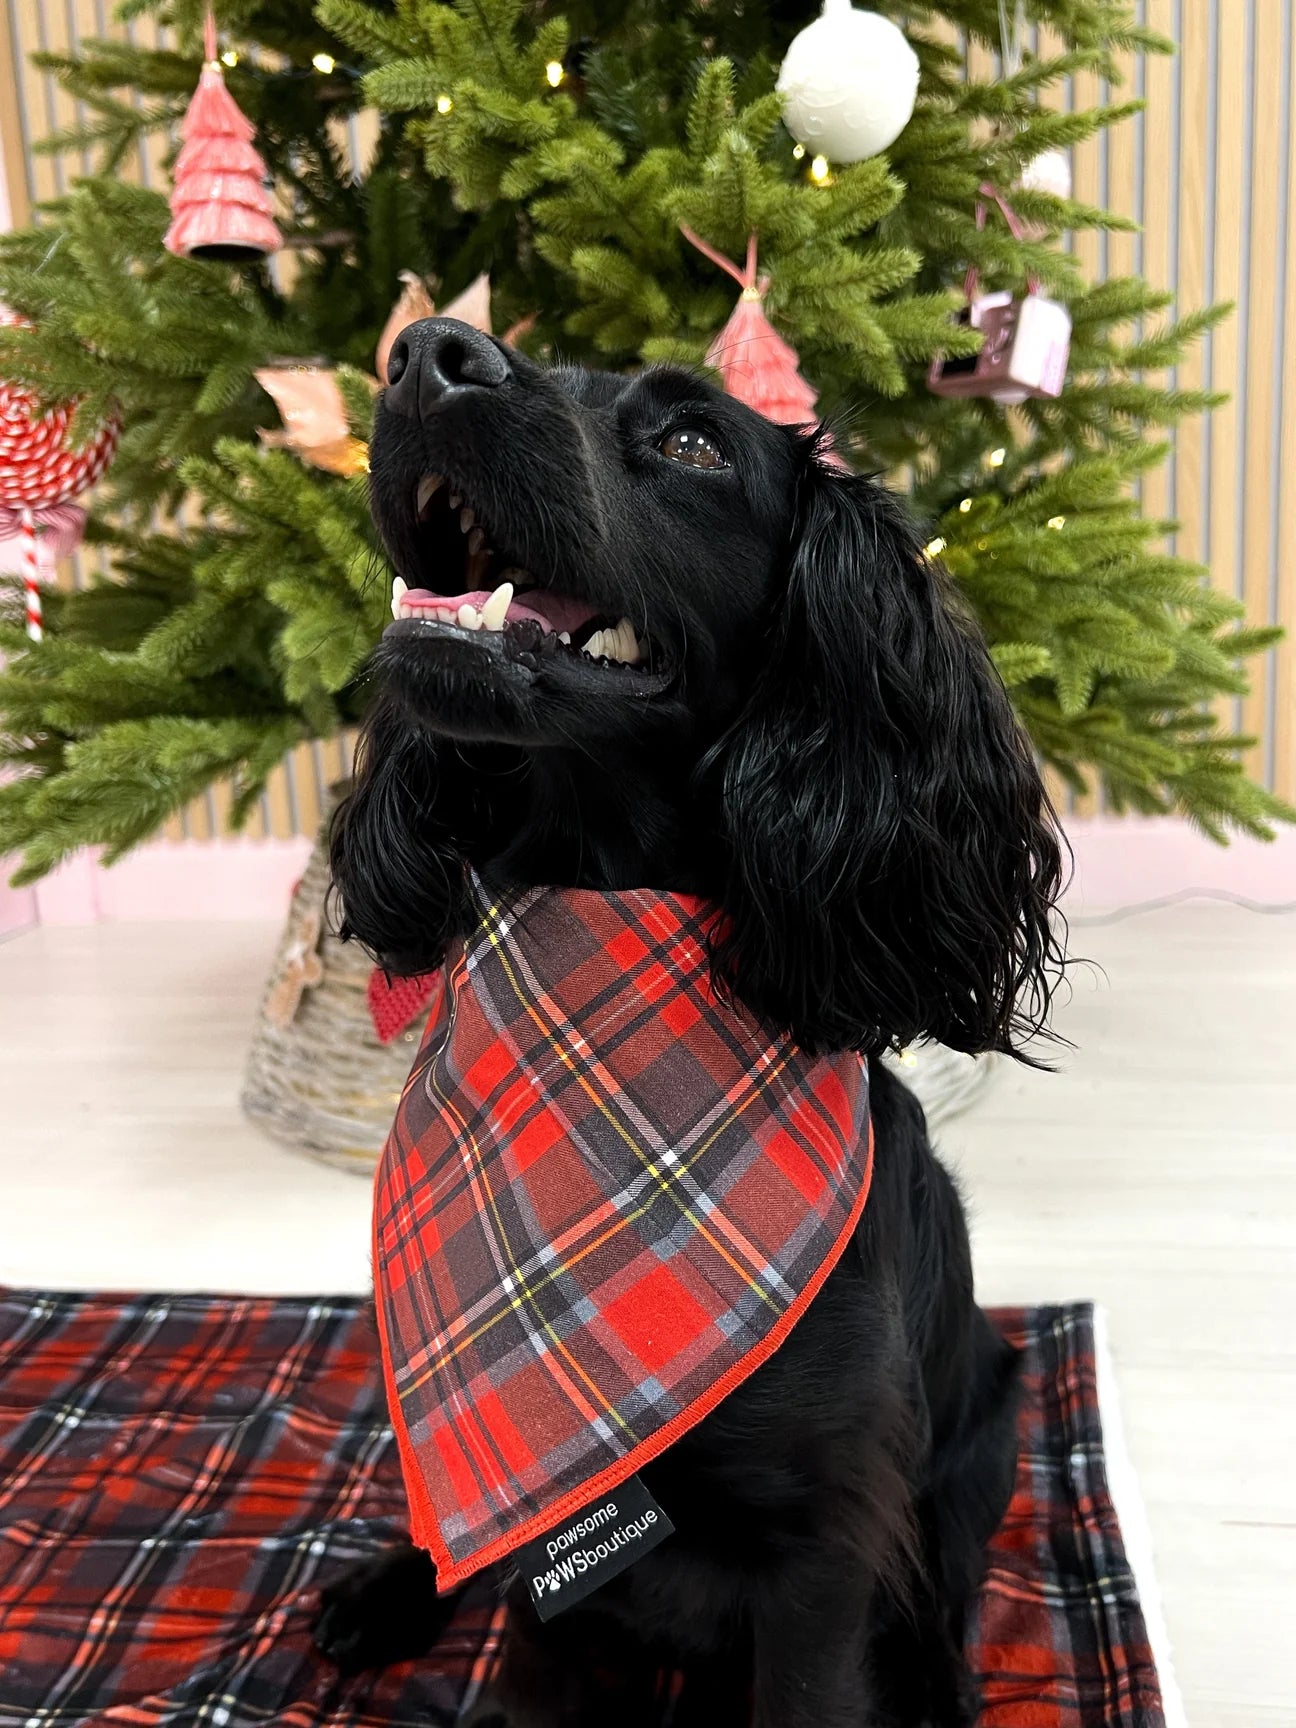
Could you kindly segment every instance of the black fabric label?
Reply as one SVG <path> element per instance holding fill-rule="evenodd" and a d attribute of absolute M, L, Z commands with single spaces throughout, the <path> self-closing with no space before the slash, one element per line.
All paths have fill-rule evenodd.
<path fill-rule="evenodd" d="M 514 1557 L 541 1620 L 546 1621 L 579 1602 L 640 1559 L 671 1534 L 675 1528 L 636 1475 L 543 1536 L 518 1548 Z"/>

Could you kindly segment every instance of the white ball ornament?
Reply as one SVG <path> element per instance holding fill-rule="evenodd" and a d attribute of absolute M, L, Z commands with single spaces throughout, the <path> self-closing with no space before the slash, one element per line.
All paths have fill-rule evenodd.
<path fill-rule="evenodd" d="M 807 148 L 844 165 L 876 155 L 895 141 L 914 111 L 919 73 L 919 58 L 897 25 L 878 14 L 854 9 L 848 0 L 824 0 L 822 15 L 793 38 L 783 63 L 776 87 L 785 100 L 785 122 L 792 135 Z"/>
<path fill-rule="evenodd" d="M 1019 184 L 1026 190 L 1042 192 L 1061 198 L 1070 198 L 1072 191 L 1072 172 L 1068 154 L 1058 149 L 1048 149 L 1036 156 L 1020 171 Z"/>

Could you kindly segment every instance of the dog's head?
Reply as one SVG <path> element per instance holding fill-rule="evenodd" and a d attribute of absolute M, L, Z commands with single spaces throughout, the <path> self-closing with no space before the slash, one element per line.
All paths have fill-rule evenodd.
<path fill-rule="evenodd" d="M 332 854 L 345 926 L 395 972 L 433 966 L 464 913 L 464 864 L 509 881 L 682 888 L 714 896 L 724 911 L 713 959 L 718 984 L 811 1049 L 880 1048 L 928 1034 L 964 1050 L 1010 1049 L 1044 1017 L 1056 949 L 1048 919 L 1061 874 L 1056 829 L 1033 760 L 975 628 L 961 616 L 901 504 L 871 481 L 830 468 L 812 436 L 770 422 L 686 371 L 659 368 L 628 377 L 538 366 L 467 326 L 435 318 L 410 327 L 394 346 L 370 455 L 374 517 L 397 572 L 392 620 L 374 659 L 378 683 L 353 792 L 334 823 Z"/>
<path fill-rule="evenodd" d="M 630 379 L 573 368 L 546 370 L 456 321 L 431 319 L 409 328 L 394 346 L 371 454 L 373 513 L 398 574 L 393 593 L 394 620 L 378 656 L 384 677 L 412 713 L 444 736 L 537 749 L 601 741 L 705 735 L 734 714 L 749 685 L 757 636 L 787 541 L 805 455 L 785 432 L 683 371 L 654 370 Z"/>

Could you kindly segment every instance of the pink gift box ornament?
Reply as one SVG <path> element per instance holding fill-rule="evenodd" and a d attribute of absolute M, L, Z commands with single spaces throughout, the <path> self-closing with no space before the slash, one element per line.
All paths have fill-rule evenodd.
<path fill-rule="evenodd" d="M 1064 387 L 1072 322 L 1067 307 L 1041 294 L 1033 281 L 1024 297 L 1004 291 L 985 295 L 977 293 L 978 277 L 974 266 L 965 279 L 966 304 L 957 321 L 984 332 L 982 347 L 975 356 L 934 358 L 927 379 L 932 392 L 940 396 L 986 398 L 1007 404 L 1018 403 L 1029 397 L 1056 398 Z M 992 187 L 985 186 L 981 190 L 999 205 L 1015 237 L 1020 238 L 1020 227 L 1014 215 Z M 977 227 L 985 225 L 985 204 L 977 208 Z"/>

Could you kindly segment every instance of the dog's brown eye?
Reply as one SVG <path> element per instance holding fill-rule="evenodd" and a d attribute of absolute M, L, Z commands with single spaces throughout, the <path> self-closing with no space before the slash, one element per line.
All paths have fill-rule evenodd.
<path fill-rule="evenodd" d="M 678 428 L 668 434 L 660 446 L 661 453 L 668 459 L 689 465 L 709 469 L 724 468 L 729 466 L 721 449 L 709 435 L 694 427 Z"/>

